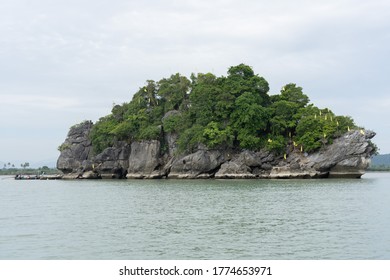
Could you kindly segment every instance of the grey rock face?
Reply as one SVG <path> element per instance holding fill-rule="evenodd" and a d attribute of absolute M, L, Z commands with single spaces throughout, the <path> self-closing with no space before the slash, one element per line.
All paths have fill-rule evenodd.
<path fill-rule="evenodd" d="M 351 131 L 339 138 L 335 139 L 333 144 L 329 145 L 315 153 L 307 155 L 292 148 L 286 158 L 282 157 L 276 158 L 267 151 L 263 151 L 255 153 L 250 151 L 244 151 L 239 154 L 234 156 L 230 161 L 223 163 L 221 167 L 215 174 L 215 178 L 272 178 L 270 179 L 307 178 L 342 177 L 360 178 L 368 167 L 373 152 L 373 148 L 369 141 L 376 134 L 371 131 Z"/>
<path fill-rule="evenodd" d="M 220 166 L 224 160 L 223 156 L 221 152 L 216 150 L 199 150 L 199 151 L 176 160 L 171 164 L 169 175 L 168 173 L 168 178 L 208 178 L 212 177 L 215 173 L 216 169 L 220 167 Z"/>
<path fill-rule="evenodd" d="M 178 148 L 177 142 L 178 138 L 178 135 L 175 133 L 168 133 L 164 135 L 164 139 L 168 149 L 167 148 L 167 153 L 169 157 L 173 157 L 175 154 Z"/>
<path fill-rule="evenodd" d="M 261 166 L 262 162 L 262 158 L 265 156 L 261 153 L 256 153 L 252 151 L 244 150 L 246 151 L 241 152 L 238 157 L 237 160 L 238 163 L 242 165 L 245 165 L 249 167 L 254 167 Z"/>
<path fill-rule="evenodd" d="M 215 178 L 264 178 L 268 177 L 273 164 L 274 164 L 275 157 L 269 151 L 263 150 L 256 152 L 245 150 L 238 154 L 232 155 L 231 160 L 222 164 L 220 168 L 215 175 Z"/>
<path fill-rule="evenodd" d="M 101 179 L 101 177 L 99 173 L 95 171 L 88 171 L 84 172 L 81 176 L 80 179 Z"/>
<path fill-rule="evenodd" d="M 227 178 L 254 178 L 257 176 L 254 174 L 252 174 L 252 168 L 261 166 L 262 162 L 261 159 L 262 157 L 252 151 L 246 150 L 237 155 L 233 155 L 230 161 L 225 162 L 222 164 L 220 169 L 216 172 L 215 177 L 220 179 Z"/>
<path fill-rule="evenodd" d="M 130 146 L 125 142 L 118 142 L 114 147 L 110 147 L 105 149 L 104 151 L 93 158 L 93 169 L 95 170 L 100 174 L 102 178 L 122 178 L 126 177 L 128 167 L 129 167 Z"/>
<path fill-rule="evenodd" d="M 87 121 L 78 125 L 71 127 L 65 141 L 61 146 L 61 153 L 57 161 L 57 168 L 66 174 L 65 178 L 122 178 L 126 175 L 128 167 L 128 160 L 130 153 L 130 146 L 124 142 L 119 142 L 113 147 L 106 148 L 103 152 L 93 157 L 92 154 L 92 144 L 89 138 L 89 134 L 93 126 L 92 122 Z"/>
<path fill-rule="evenodd" d="M 84 161 L 90 159 L 91 154 L 92 146 L 91 142 L 88 137 L 93 124 L 89 121 L 86 121 L 78 125 L 72 127 L 69 131 L 67 137 L 65 141 L 60 147 L 61 153 L 57 161 L 57 168 L 66 174 L 77 171 L 82 169 Z"/>
<path fill-rule="evenodd" d="M 365 172 L 365 171 L 368 167 L 371 161 L 370 159 L 363 156 L 355 156 L 357 157 L 353 157 L 345 159 L 339 162 L 330 170 L 329 177 L 339 177 L 346 178 L 344 177 L 356 178 L 360 178 Z"/>
<path fill-rule="evenodd" d="M 215 178 L 221 179 L 240 178 L 254 178 L 257 176 L 251 173 L 251 169 L 247 166 L 243 164 L 241 164 L 237 161 L 230 161 L 222 164 L 221 167 L 215 175 Z"/>
<path fill-rule="evenodd" d="M 373 148 L 368 141 L 375 136 L 375 133 L 371 131 L 359 131 L 352 131 L 345 134 L 341 137 L 334 140 L 334 143 L 313 154 L 308 157 L 309 161 L 313 162 L 313 168 L 321 172 L 328 172 L 331 177 L 333 172 L 335 175 L 345 177 L 353 176 L 360 177 L 368 167 L 373 150 Z"/>
<path fill-rule="evenodd" d="M 129 158 L 127 178 L 160 178 L 165 175 L 162 170 L 162 166 L 160 160 L 160 142 L 156 140 L 148 140 L 150 141 L 133 142 L 131 145 L 131 153 Z"/>
<path fill-rule="evenodd" d="M 164 136 L 164 140 L 166 145 L 167 145 L 167 153 L 169 157 L 173 157 L 178 147 L 177 143 L 178 137 L 177 133 L 173 132 L 166 132 Z M 162 123 L 163 122 L 171 117 L 176 116 L 180 116 L 181 114 L 179 111 L 175 110 L 171 110 L 166 113 L 162 119 Z"/>

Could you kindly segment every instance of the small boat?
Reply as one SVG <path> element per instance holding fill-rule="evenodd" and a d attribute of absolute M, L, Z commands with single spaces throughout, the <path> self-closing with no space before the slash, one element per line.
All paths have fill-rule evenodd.
<path fill-rule="evenodd" d="M 15 176 L 15 180 L 39 180 L 40 178 L 40 176 L 36 175 L 25 175 L 19 174 Z"/>
<path fill-rule="evenodd" d="M 48 175 L 44 174 L 40 175 L 25 175 L 19 174 L 14 177 L 15 180 L 55 180 L 62 179 L 62 176 L 64 176 L 60 174 Z"/>

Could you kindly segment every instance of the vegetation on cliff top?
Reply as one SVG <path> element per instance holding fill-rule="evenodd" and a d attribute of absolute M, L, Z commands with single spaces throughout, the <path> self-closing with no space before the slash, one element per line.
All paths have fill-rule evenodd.
<path fill-rule="evenodd" d="M 131 102 L 113 106 L 111 114 L 101 118 L 94 126 L 90 135 L 92 143 L 97 154 L 107 147 L 111 146 L 117 141 L 132 141 L 158 139 L 163 140 L 164 133 L 177 133 L 180 152 L 194 152 L 200 143 L 210 148 L 232 148 L 257 150 L 265 148 L 278 153 L 282 153 L 288 145 L 292 145 L 297 149 L 307 152 L 311 152 L 331 142 L 336 137 L 355 127 L 352 118 L 345 116 L 336 116 L 329 108 L 321 109 L 309 103 L 309 97 L 303 93 L 302 88 L 292 83 L 285 85 L 277 95 L 269 95 L 269 84 L 264 78 L 256 75 L 250 66 L 242 64 L 228 68 L 227 76 L 217 77 L 211 73 L 191 75 L 190 79 L 177 73 L 168 78 L 164 78 L 157 82 L 150 80 L 135 93 Z"/>

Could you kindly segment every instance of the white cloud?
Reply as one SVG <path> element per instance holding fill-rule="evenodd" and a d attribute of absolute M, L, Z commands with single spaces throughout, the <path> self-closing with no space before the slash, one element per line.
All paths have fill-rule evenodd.
<path fill-rule="evenodd" d="M 15 108 L 19 107 L 28 108 L 34 108 L 44 110 L 59 110 L 68 108 L 72 108 L 80 105 L 79 101 L 73 98 L 69 98 L 54 96 L 43 96 L 27 94 L 22 95 L 0 94 L 1 106 L 3 110 L 7 107 L 11 107 Z"/>

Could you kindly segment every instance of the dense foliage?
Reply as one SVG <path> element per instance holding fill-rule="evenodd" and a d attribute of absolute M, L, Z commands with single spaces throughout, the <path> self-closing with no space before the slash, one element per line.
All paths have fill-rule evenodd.
<path fill-rule="evenodd" d="M 302 88 L 291 83 L 284 86 L 278 95 L 269 95 L 269 86 L 267 81 L 253 72 L 252 68 L 243 64 L 228 68 L 227 76 L 217 77 L 211 73 L 192 75 L 189 79 L 179 74 L 172 75 L 157 82 L 150 80 L 135 93 L 131 102 L 113 106 L 111 114 L 100 119 L 94 126 L 90 136 L 96 152 L 100 152 L 105 148 L 111 146 L 117 141 L 132 141 L 150 139 L 164 139 L 164 133 L 177 133 L 180 152 L 192 152 L 201 144 L 214 148 L 250 149 L 255 150 L 266 148 L 278 153 L 283 153 L 287 146 L 292 146 L 300 151 L 311 152 L 332 141 L 336 137 L 355 127 L 353 120 L 349 117 L 337 116 L 329 109 L 320 109 L 309 103 L 309 97 L 303 93 Z"/>

